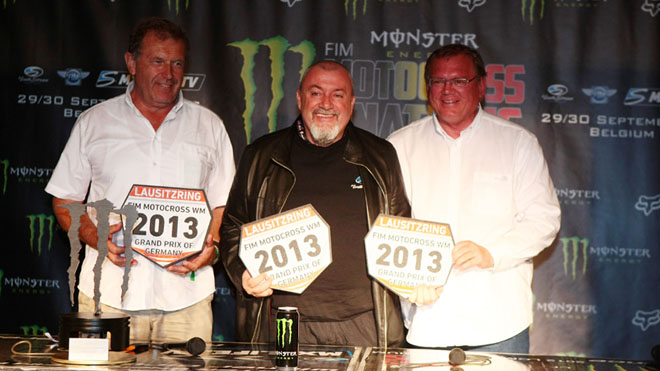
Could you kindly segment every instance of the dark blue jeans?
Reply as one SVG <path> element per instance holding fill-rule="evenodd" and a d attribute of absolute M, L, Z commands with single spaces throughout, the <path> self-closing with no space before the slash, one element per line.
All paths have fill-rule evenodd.
<path fill-rule="evenodd" d="M 481 352 L 504 353 L 509 353 L 528 354 L 530 345 L 529 334 L 529 328 L 528 328 L 511 338 L 497 343 L 477 346 L 458 346 L 435 348 L 436 349 L 450 350 L 454 348 L 460 348 L 466 351 Z M 421 348 L 418 346 L 406 343 L 406 347 L 417 348 Z"/>
<path fill-rule="evenodd" d="M 530 346 L 529 331 L 529 327 L 517 335 L 509 339 L 496 343 L 478 346 L 474 346 L 460 347 L 467 351 L 500 353 L 509 353 L 528 354 Z"/>

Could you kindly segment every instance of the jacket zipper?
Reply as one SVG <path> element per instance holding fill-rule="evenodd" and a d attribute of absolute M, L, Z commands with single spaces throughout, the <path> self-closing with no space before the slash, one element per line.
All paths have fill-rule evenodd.
<path fill-rule="evenodd" d="M 386 291 L 383 291 L 383 344 L 386 349 L 388 345 L 388 341 L 387 337 L 388 333 L 387 312 L 387 295 Z M 378 182 L 372 171 L 366 166 L 362 164 L 346 160 L 348 162 L 355 165 L 365 169 L 374 180 L 377 185 L 382 196 L 385 201 L 386 199 L 385 192 L 381 185 Z M 368 225 L 370 225 L 371 221 L 368 204 L 367 196 L 366 192 L 364 193 Z M 389 206 L 387 202 L 385 202 L 385 214 L 389 214 Z"/>
<path fill-rule="evenodd" d="M 285 169 L 290 172 L 293 177 L 293 185 L 292 185 L 284 198 L 284 201 L 280 207 L 278 212 L 281 213 L 286 202 L 292 191 L 294 184 L 295 186 L 296 178 L 295 174 L 291 169 L 275 159 L 271 157 L 271 160 Z M 264 303 L 267 299 L 265 298 L 261 300 L 256 321 L 256 325 L 251 338 L 251 343 L 254 343 L 256 341 L 257 333 L 260 329 L 261 318 L 263 311 L 263 307 Z"/>

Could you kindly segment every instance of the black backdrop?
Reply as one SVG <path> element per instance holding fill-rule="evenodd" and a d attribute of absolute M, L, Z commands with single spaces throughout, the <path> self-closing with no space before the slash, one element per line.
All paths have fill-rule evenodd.
<path fill-rule="evenodd" d="M 535 260 L 535 320 L 532 330 L 532 353 L 543 353 L 648 359 L 651 346 L 660 341 L 659 251 L 660 179 L 658 168 L 660 125 L 660 1 L 656 0 L 225 0 L 84 1 L 4 0 L 0 4 L 0 61 L 2 134 L 0 141 L 0 203 L 3 246 L 0 261 L 0 331 L 32 334 L 57 333 L 59 314 L 70 310 L 67 275 L 69 248 L 65 234 L 58 228 L 44 188 L 78 114 L 93 104 L 123 92 L 128 80 L 123 58 L 130 28 L 141 16 L 161 15 L 183 25 L 192 41 L 184 94 L 217 112 L 224 120 L 238 158 L 246 144 L 264 134 L 289 125 L 296 115 L 295 91 L 302 71 L 316 59 L 336 59 L 352 70 L 357 98 L 354 123 L 383 137 L 427 113 L 422 73 L 427 54 L 444 43 L 459 42 L 477 48 L 488 64 L 487 110 L 522 124 L 536 134 L 543 146 L 562 207 L 562 228 L 556 242 Z M 233 300 L 222 273 L 218 271 L 214 335 L 217 340 L 233 340 Z"/>

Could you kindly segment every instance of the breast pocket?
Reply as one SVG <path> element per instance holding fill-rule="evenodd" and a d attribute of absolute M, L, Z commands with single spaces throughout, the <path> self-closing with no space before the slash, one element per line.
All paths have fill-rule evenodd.
<path fill-rule="evenodd" d="M 508 214 L 512 208 L 512 182 L 510 176 L 503 174 L 480 172 L 475 172 L 472 187 L 472 198 L 471 211 L 476 214 L 483 215 L 501 215 Z"/>
<path fill-rule="evenodd" d="M 212 162 L 213 154 L 212 148 L 194 144 L 183 144 L 179 147 L 178 154 L 178 171 L 183 187 L 192 188 L 205 188 L 207 184 L 212 167 L 213 161 Z"/>

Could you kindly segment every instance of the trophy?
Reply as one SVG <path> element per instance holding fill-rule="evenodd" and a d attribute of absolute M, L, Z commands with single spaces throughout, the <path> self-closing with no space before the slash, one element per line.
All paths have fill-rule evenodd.
<path fill-rule="evenodd" d="M 152 262 L 164 268 L 195 256 L 201 252 L 211 225 L 212 213 L 203 189 L 179 188 L 133 184 L 121 208 L 116 210 L 112 203 L 105 199 L 85 204 L 73 203 L 59 206 L 67 209 L 71 218 L 71 225 L 68 232 L 71 248 L 71 263 L 68 270 L 71 301 L 74 301 L 75 272 L 79 262 L 78 255 L 82 247 L 78 236 L 81 217 L 85 214 L 88 207 L 94 208 L 96 212 L 98 241 L 97 245 L 98 255 L 93 269 L 94 277 L 94 312 L 75 312 L 62 314 L 60 318 L 59 344 L 60 348 L 69 350 L 52 357 L 55 362 L 80 364 L 79 360 L 72 361 L 70 340 L 74 338 L 110 338 L 109 348 L 110 354 L 105 353 L 107 359 L 95 359 L 85 360 L 83 364 L 115 364 L 135 361 L 135 356 L 121 351 L 129 347 L 129 333 L 130 316 L 120 313 L 103 313 L 100 306 L 100 285 L 102 264 L 108 253 L 108 241 L 111 218 L 119 216 L 123 226 L 123 239 L 126 259 L 121 290 L 122 302 L 128 289 L 128 281 L 134 250 Z M 133 240 L 133 234 L 140 237 Z M 194 279 L 193 271 L 190 279 Z"/>
<path fill-rule="evenodd" d="M 72 304 L 75 286 L 75 272 L 79 262 L 78 256 L 82 247 L 78 235 L 81 217 L 85 214 L 87 207 L 92 207 L 96 209 L 97 215 L 98 256 L 93 269 L 94 275 L 94 297 L 95 309 L 94 313 L 86 312 L 77 312 L 65 313 L 60 316 L 59 343 L 60 350 L 69 349 L 70 339 L 75 338 L 109 338 L 109 353 L 106 359 L 95 359 L 83 360 L 71 359 L 69 351 L 59 352 L 53 356 L 53 362 L 90 365 L 107 364 L 121 364 L 135 361 L 135 355 L 122 352 L 129 345 L 130 331 L 130 316 L 120 313 L 102 313 L 100 305 L 100 285 L 102 264 L 108 252 L 107 244 L 110 224 L 110 213 L 122 214 L 125 219 L 125 225 L 130 226 L 134 225 L 137 218 L 137 212 L 134 206 L 128 205 L 116 210 L 110 201 L 106 199 L 86 204 L 72 203 L 59 206 L 68 209 L 72 221 L 68 233 L 71 249 L 71 261 L 68 272 L 71 300 Z M 126 258 L 122 286 L 122 299 L 128 289 L 128 275 L 130 271 L 130 263 L 132 259 L 132 248 L 126 248 L 125 253 Z M 130 247 L 132 238 L 131 228 L 123 228 L 125 246 Z"/>

